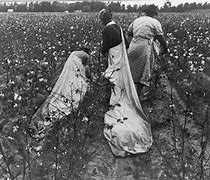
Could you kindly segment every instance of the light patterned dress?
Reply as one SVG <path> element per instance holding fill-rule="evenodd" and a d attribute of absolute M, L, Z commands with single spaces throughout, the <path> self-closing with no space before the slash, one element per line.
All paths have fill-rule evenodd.
<path fill-rule="evenodd" d="M 133 34 L 133 37 L 130 44 L 128 51 L 128 57 L 130 65 L 130 67 L 133 79 L 135 83 L 141 83 L 149 87 L 151 78 L 152 70 L 155 64 L 155 56 L 159 54 L 159 47 L 158 42 L 154 41 L 155 36 L 158 35 L 163 35 L 163 32 L 162 27 L 160 23 L 157 19 L 147 16 L 141 16 L 133 21 L 130 25 L 128 29 L 128 32 Z"/>

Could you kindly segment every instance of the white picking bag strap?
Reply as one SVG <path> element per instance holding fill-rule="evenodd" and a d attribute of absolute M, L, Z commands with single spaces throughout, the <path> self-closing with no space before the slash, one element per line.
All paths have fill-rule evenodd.
<path fill-rule="evenodd" d="M 124 36 L 121 28 L 122 43 L 117 46 L 110 49 L 109 53 L 109 57 L 112 60 L 105 72 L 105 77 L 106 75 L 114 85 L 111 91 L 110 104 L 110 109 L 105 115 L 105 122 L 104 135 L 108 142 L 114 155 L 123 157 L 130 153 L 134 154 L 146 152 L 151 146 L 153 141 L 152 136 L 150 124 L 147 122 L 147 118 L 142 109 L 135 87 L 130 70 L 128 58 L 126 50 Z M 112 77 L 108 77 L 110 75 Z"/>

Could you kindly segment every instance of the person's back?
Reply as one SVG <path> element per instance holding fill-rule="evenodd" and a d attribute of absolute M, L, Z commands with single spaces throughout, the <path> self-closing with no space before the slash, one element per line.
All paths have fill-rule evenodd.
<path fill-rule="evenodd" d="M 148 39 L 154 38 L 157 35 L 163 35 L 160 22 L 156 19 L 148 16 L 142 16 L 134 20 L 132 25 L 133 31 L 133 37 L 136 37 L 141 36 Z"/>
<path fill-rule="evenodd" d="M 130 47 L 129 45 L 128 55 L 132 76 L 137 88 L 138 95 L 140 96 L 144 86 L 150 86 L 152 76 L 153 68 L 156 67 L 155 62 L 157 56 L 161 54 L 165 54 L 167 51 L 167 47 L 162 28 L 161 23 L 154 17 L 158 15 L 157 6 L 151 5 L 144 10 L 145 15 L 138 18 L 133 21 L 128 28 L 128 35 L 131 40 Z"/>
<path fill-rule="evenodd" d="M 79 51 L 73 51 L 71 54 L 78 57 L 80 59 L 84 61 L 84 60 L 88 59 L 89 55 L 85 52 L 81 50 L 77 50 Z"/>
<path fill-rule="evenodd" d="M 107 24 L 105 28 L 104 28 L 102 32 L 103 44 L 102 49 L 102 53 L 104 56 L 107 52 L 108 54 L 109 49 L 110 49 L 118 45 L 122 42 L 121 31 L 120 27 L 118 26 L 120 25 L 114 24 Z"/>
<path fill-rule="evenodd" d="M 110 49 L 120 44 L 122 41 L 121 29 L 120 26 L 112 21 L 108 23 L 107 23 L 105 28 L 103 29 L 102 34 L 103 42 L 101 51 L 102 55 L 106 55 Z M 124 37 L 126 47 L 127 49 L 129 45 L 127 40 L 125 36 Z"/>
<path fill-rule="evenodd" d="M 86 75 L 86 71 L 85 64 L 88 62 L 89 54 L 83 50 L 85 49 L 81 47 L 81 50 L 75 51 L 72 52 L 65 63 L 62 71 L 53 88 L 51 92 L 45 101 L 32 117 L 33 123 L 33 127 L 39 137 L 39 133 L 44 136 L 45 131 L 47 132 L 50 128 L 53 122 L 53 121 L 62 119 L 65 116 L 71 113 L 73 109 L 78 108 L 79 104 L 84 97 L 88 88 L 88 84 Z"/>

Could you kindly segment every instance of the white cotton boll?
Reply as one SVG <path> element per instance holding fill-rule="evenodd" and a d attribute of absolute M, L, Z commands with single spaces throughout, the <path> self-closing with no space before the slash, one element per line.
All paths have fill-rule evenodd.
<path fill-rule="evenodd" d="M 13 131 L 12 129 L 13 133 L 17 131 L 18 130 L 17 126 L 13 126 Z"/>
<path fill-rule="evenodd" d="M 17 99 L 19 95 L 16 93 L 14 93 L 14 100 L 18 100 Z"/>
<path fill-rule="evenodd" d="M 175 108 L 175 104 L 171 104 L 170 106 L 169 104 L 169 108 Z"/>
<path fill-rule="evenodd" d="M 13 140 L 14 140 L 14 138 L 10 136 L 8 136 L 8 139 Z"/>
<path fill-rule="evenodd" d="M 48 65 L 50 63 L 46 62 L 43 62 L 40 64 L 44 65 Z"/>
<path fill-rule="evenodd" d="M 10 81 L 7 83 L 11 84 L 15 84 L 16 83 L 12 80 L 8 80 Z"/>
<path fill-rule="evenodd" d="M 89 119 L 87 117 L 83 117 L 82 122 L 88 122 Z"/>
<path fill-rule="evenodd" d="M 18 100 L 21 101 L 22 97 L 20 96 L 19 95 Z"/>
<path fill-rule="evenodd" d="M 54 163 L 52 166 L 53 170 L 54 169 L 56 168 L 56 164 Z"/>
<path fill-rule="evenodd" d="M 32 79 L 28 79 L 27 82 L 30 83 L 32 82 Z"/>
<path fill-rule="evenodd" d="M 32 75 L 36 73 L 34 71 L 30 71 L 30 75 L 31 73 Z"/>
<path fill-rule="evenodd" d="M 189 48 L 188 51 L 193 51 L 194 48 L 192 47 L 193 48 Z"/>
<path fill-rule="evenodd" d="M 190 56 L 192 56 L 194 54 L 190 52 L 189 55 Z"/>
<path fill-rule="evenodd" d="M 21 96 L 16 93 L 14 93 L 14 100 L 19 100 L 19 101 L 23 98 Z"/>
<path fill-rule="evenodd" d="M 192 63 L 190 66 L 190 70 L 192 71 L 195 70 L 194 65 Z"/>
<path fill-rule="evenodd" d="M 44 81 L 44 78 L 39 78 L 39 81 L 42 82 Z"/>
<path fill-rule="evenodd" d="M 37 63 L 41 62 L 37 59 L 33 60 Z"/>
<path fill-rule="evenodd" d="M 46 126 L 48 126 L 52 123 L 48 121 L 44 121 L 43 125 Z"/>
<path fill-rule="evenodd" d="M 203 72 L 204 69 L 201 67 L 199 67 L 198 72 Z"/>
<path fill-rule="evenodd" d="M 42 148 L 42 146 L 36 146 L 38 147 L 34 147 L 34 148 L 36 151 L 40 151 Z"/>

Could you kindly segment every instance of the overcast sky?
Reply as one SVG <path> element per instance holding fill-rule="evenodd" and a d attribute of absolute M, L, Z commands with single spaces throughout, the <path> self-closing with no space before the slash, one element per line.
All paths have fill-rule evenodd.
<path fill-rule="evenodd" d="M 132 5 L 137 4 L 141 5 L 146 4 L 154 4 L 159 6 L 163 6 L 166 1 L 167 0 L 112 0 L 115 1 L 123 1 L 121 2 L 127 5 L 130 4 Z M 175 6 L 179 4 L 187 2 L 190 3 L 196 2 L 197 3 L 203 3 L 207 2 L 210 3 L 210 0 L 169 0 L 172 4 L 172 6 Z M 16 2 L 14 1 L 19 2 L 24 2 L 29 1 L 27 2 L 38 1 L 46 1 L 44 0 L 0 0 L 0 2 L 7 2 L 9 1 Z M 56 0 L 58 1 L 70 1 L 72 0 Z M 108 1 L 113 1 L 111 0 L 107 0 Z M 50 0 L 45 0 L 48 1 Z M 55 1 L 57 1 L 55 0 L 53 0 Z M 102 0 L 104 1 L 106 1 L 104 0 Z M 73 1 L 75 2 L 74 0 Z"/>

